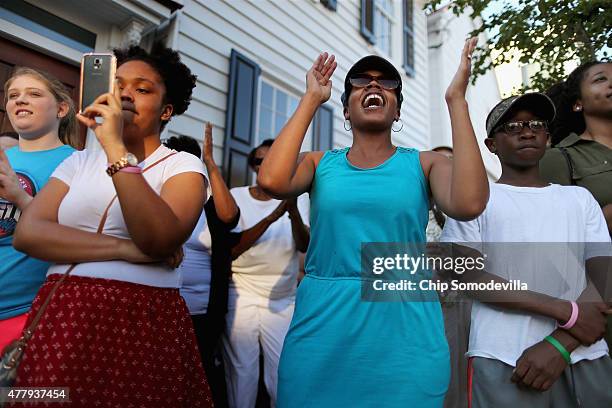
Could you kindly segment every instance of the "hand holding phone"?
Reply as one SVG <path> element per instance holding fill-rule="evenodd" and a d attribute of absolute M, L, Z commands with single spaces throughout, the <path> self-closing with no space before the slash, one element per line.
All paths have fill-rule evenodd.
<path fill-rule="evenodd" d="M 80 93 L 79 112 L 82 113 L 84 109 L 91 105 L 100 95 L 113 92 L 116 72 L 116 58 L 113 54 L 103 53 L 89 53 L 83 55 L 81 62 Z"/>
<path fill-rule="evenodd" d="M 81 88 L 78 120 L 93 131 L 104 150 L 114 156 L 116 152 L 125 150 L 122 140 L 123 119 L 120 96 L 120 92 L 115 80 L 116 70 L 116 57 L 111 54 L 100 54 L 92 53 L 83 55 L 81 69 Z M 96 121 L 96 117 L 102 117 L 102 122 Z"/>

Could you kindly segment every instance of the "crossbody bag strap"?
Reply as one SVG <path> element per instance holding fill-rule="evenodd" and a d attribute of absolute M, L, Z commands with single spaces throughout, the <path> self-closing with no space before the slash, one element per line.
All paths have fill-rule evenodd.
<path fill-rule="evenodd" d="M 25 329 L 20 340 L 25 342 L 30 339 L 34 331 L 46 309 L 50 301 L 60 285 L 64 282 L 72 271 L 77 265 L 76 263 L 71 265 L 62 276 L 55 284 L 49 293 L 30 324 L 27 329 Z M 115 194 L 105 209 L 101 218 L 97 231 L 98 234 L 101 234 L 107 219 L 109 211 L 111 207 L 117 198 Z M 155 162 L 143 169 L 143 173 L 154 167 L 172 156 L 176 154 L 176 151 Z"/>
<path fill-rule="evenodd" d="M 34 318 L 28 327 L 23 333 L 22 338 L 26 341 L 30 339 L 33 334 L 34 330 L 38 324 L 48 305 L 53 296 L 59 287 L 67 278 L 77 264 L 71 264 L 67 270 L 62 276 L 55 284 L 47 296 L 43 304 L 42 304 Z M 103 230 L 108 214 L 110 208 L 115 200 L 117 196 L 115 195 L 111 200 L 105 209 L 98 227 L 97 231 L 98 235 Z"/>

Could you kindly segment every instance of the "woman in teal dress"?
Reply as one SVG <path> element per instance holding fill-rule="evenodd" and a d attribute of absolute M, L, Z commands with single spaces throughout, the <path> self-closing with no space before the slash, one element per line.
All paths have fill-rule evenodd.
<path fill-rule="evenodd" d="M 278 198 L 291 198 L 309 191 L 311 202 L 311 238 L 306 260 L 306 275 L 298 289 L 294 316 L 284 343 L 279 369 L 278 407 L 442 407 L 449 379 L 449 358 L 440 306 L 437 301 L 370 301 L 362 299 L 361 250 L 365 243 L 424 243 L 430 195 L 444 212 L 453 218 L 472 219 L 483 211 L 488 198 L 487 178 L 469 116 L 465 95 L 470 71 L 470 59 L 476 41 L 470 40 L 464 46 L 460 66 L 446 94 L 451 120 L 455 156 L 452 162 L 441 154 L 394 146 L 391 140 L 392 125 L 399 120 L 402 99 L 400 75 L 390 62 L 376 56 L 368 56 L 357 62 L 347 73 L 343 98 L 345 125 L 353 131 L 352 147 L 324 152 L 310 152 L 298 158 L 301 143 L 318 107 L 330 98 L 331 76 L 336 67 L 333 55 L 321 54 L 307 74 L 307 89 L 296 111 L 272 146 L 262 165 L 258 178 L 259 185 Z"/>

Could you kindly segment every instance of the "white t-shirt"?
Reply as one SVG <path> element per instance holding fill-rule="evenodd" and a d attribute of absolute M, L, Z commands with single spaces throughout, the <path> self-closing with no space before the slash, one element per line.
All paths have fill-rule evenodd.
<path fill-rule="evenodd" d="M 232 279 L 230 283 L 230 289 L 239 291 L 245 290 L 250 293 L 273 299 L 285 298 L 295 294 L 299 264 L 298 255 L 292 233 L 291 222 L 287 212 L 272 224 L 250 249 L 246 251 L 232 263 Z M 274 199 L 263 201 L 253 198 L 249 192 L 249 186 L 234 188 L 230 190 L 241 212 L 239 223 L 234 231 L 244 231 L 254 226 L 278 207 L 281 201 Z M 309 226 L 309 203 L 305 194 L 298 198 L 298 207 L 303 223 Z"/>
<path fill-rule="evenodd" d="M 495 183 L 490 185 L 490 197 L 486 209 L 476 220 L 460 222 L 448 217 L 440 242 L 472 243 L 486 255 L 485 270 L 508 280 L 519 280 L 527 284 L 529 290 L 568 300 L 576 300 L 586 287 L 585 261 L 596 256 L 611 256 L 610 239 L 603 212 L 589 191 L 581 187 L 553 185 L 541 188 L 519 187 Z M 472 310 L 468 357 L 476 356 L 497 359 L 513 367 L 525 349 L 541 341 L 555 330 L 557 321 L 543 316 L 504 309 L 502 305 L 495 308 L 475 300 Z M 572 364 L 584 359 L 592 360 L 608 354 L 608 347 L 603 339 L 588 347 L 580 346 L 571 354 Z"/>
<path fill-rule="evenodd" d="M 206 314 L 210 295 L 211 273 L 211 251 L 212 243 L 210 231 L 207 220 L 205 211 L 202 211 L 200 218 L 192 234 L 183 247 L 184 253 L 184 257 L 179 269 L 182 276 L 182 284 L 180 292 L 187 304 L 190 314 L 195 315 Z"/>
<path fill-rule="evenodd" d="M 60 165 L 51 176 L 60 180 L 70 187 L 69 191 L 62 201 L 58 211 L 58 220 L 60 224 L 96 233 L 103 213 L 116 192 L 111 178 L 106 174 L 107 162 L 106 154 L 102 150 L 94 151 L 76 151 Z M 71 273 L 72 275 L 111 279 L 158 287 L 179 288 L 181 283 L 180 272 L 161 263 L 147 264 L 136 264 L 117 260 L 101 262 L 87 262 L 78 264 Z M 173 176 L 186 172 L 193 172 L 201 174 L 206 178 L 206 171 L 201 161 L 193 155 L 183 152 L 179 152 L 142 174 L 153 189 L 160 195 L 163 184 Z M 131 238 L 121 212 L 119 200 L 115 200 L 109 211 L 103 231 L 104 234 L 126 239 Z M 175 151 L 160 144 L 160 147 L 142 162 L 138 166 L 145 168 Z M 47 275 L 65 272 L 70 265 L 58 264 L 50 267 Z"/>

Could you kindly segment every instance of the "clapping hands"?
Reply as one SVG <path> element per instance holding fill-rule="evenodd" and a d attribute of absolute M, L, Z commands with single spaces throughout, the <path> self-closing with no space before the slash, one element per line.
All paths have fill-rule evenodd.
<path fill-rule="evenodd" d="M 319 55 L 315 60 L 311 69 L 307 72 L 306 79 L 307 86 L 306 93 L 314 95 L 321 105 L 330 98 L 331 94 L 332 84 L 331 77 L 337 66 L 334 54 L 330 55 L 326 52 Z"/>
<path fill-rule="evenodd" d="M 458 69 L 446 92 L 445 97 L 447 101 L 465 99 L 466 92 L 471 72 L 471 63 L 472 55 L 477 45 L 478 39 L 476 36 L 467 40 L 462 51 L 460 62 Z"/>

